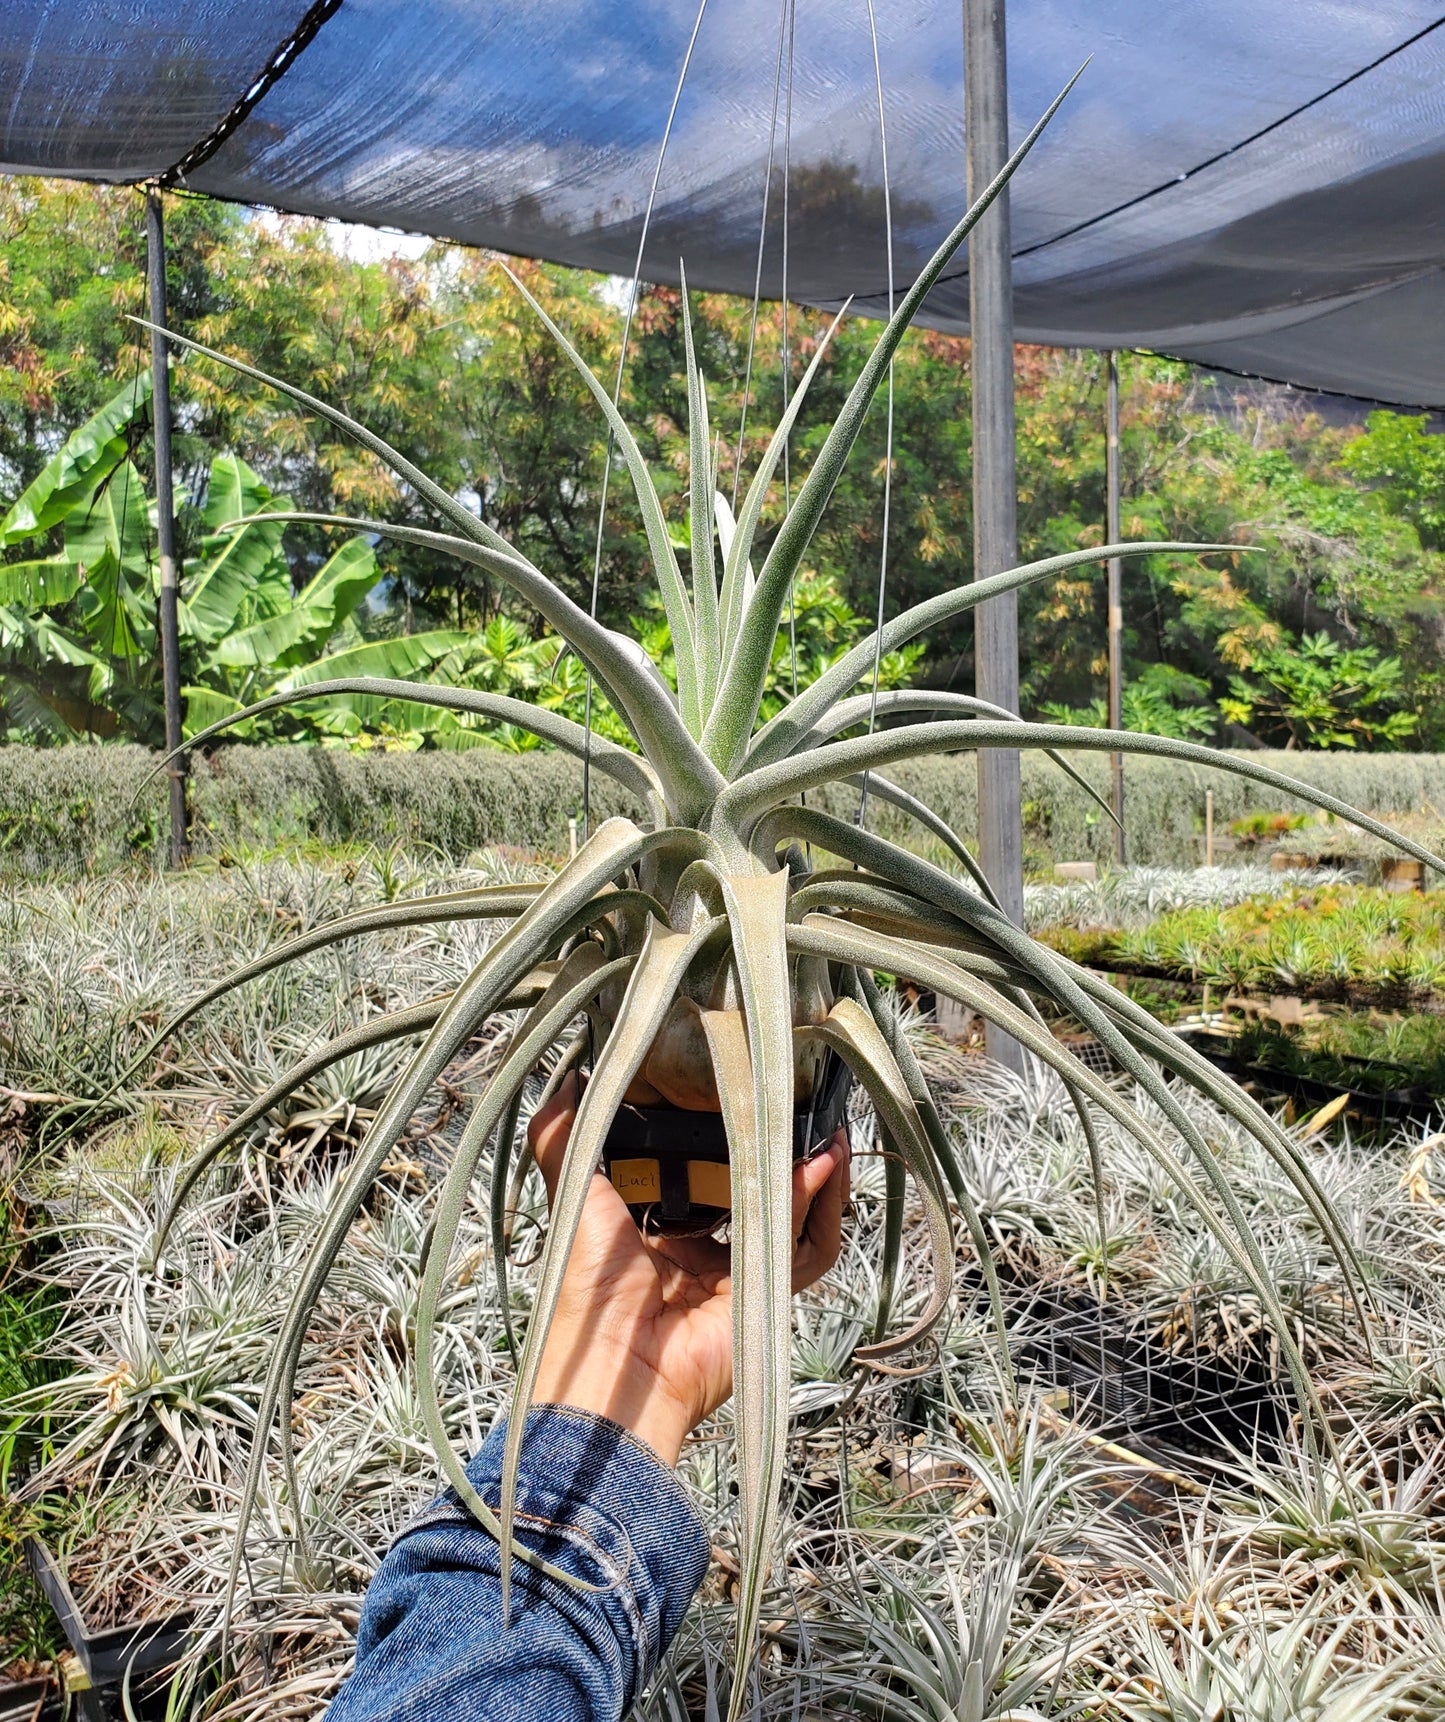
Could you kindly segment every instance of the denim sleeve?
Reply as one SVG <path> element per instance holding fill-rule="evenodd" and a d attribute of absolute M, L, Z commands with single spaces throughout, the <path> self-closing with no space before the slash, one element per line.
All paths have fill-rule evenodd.
<path fill-rule="evenodd" d="M 644 1443 L 606 1419 L 566 1407 L 544 1406 L 530 1412 L 522 1451 L 516 1522 L 518 1539 L 563 1571 L 606 1589 L 579 1591 L 514 1561 L 510 1628 L 502 1627 L 498 1544 L 449 1490 L 404 1529 L 380 1565 L 363 1601 L 354 1671 L 326 1713 L 334 1722 L 617 1722 L 639 1693 L 678 1627 L 707 1567 L 710 1549 L 701 1523 L 677 1478 Z M 506 1424 L 497 1425 L 468 1467 L 468 1476 L 489 1506 L 497 1506 Z"/>

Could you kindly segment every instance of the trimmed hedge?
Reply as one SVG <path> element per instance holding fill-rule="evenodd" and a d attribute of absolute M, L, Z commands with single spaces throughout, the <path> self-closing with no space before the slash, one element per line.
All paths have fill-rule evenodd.
<path fill-rule="evenodd" d="M 492 843 L 551 853 L 566 851 L 568 818 L 581 810 L 581 764 L 557 752 L 361 753 L 293 745 L 226 748 L 193 763 L 194 847 L 211 853 L 297 842 L 427 846 L 454 859 Z M 0 746 L 0 869 L 13 876 L 55 871 L 98 871 L 159 858 L 164 827 L 164 784 L 158 779 L 136 797 L 155 757 L 135 746 L 76 745 L 51 749 Z M 1130 859 L 1140 864 L 1186 866 L 1199 862 L 1206 789 L 1214 789 L 1216 831 L 1223 836 L 1231 820 L 1275 803 L 1258 787 L 1220 772 L 1141 758 L 1125 766 Z M 1252 756 L 1374 814 L 1445 810 L 1445 754 L 1272 753 Z M 1112 856 L 1112 827 L 1086 795 L 1040 755 L 1023 756 L 1026 851 L 1030 865 Z M 898 764 L 889 774 L 967 836 L 976 829 L 976 768 L 972 754 Z M 639 810 L 609 779 L 593 772 L 593 817 Z M 868 824 L 885 835 L 914 842 L 919 828 L 873 797 Z M 1107 793 L 1108 758 L 1078 754 L 1072 762 L 1101 793 Z M 809 799 L 847 817 L 857 807 L 856 791 L 836 787 Z"/>
<path fill-rule="evenodd" d="M 191 780 L 192 842 L 199 854 L 307 842 L 431 847 L 455 859 L 482 845 L 505 844 L 540 852 L 566 852 L 568 818 L 581 809 L 581 763 L 550 750 L 519 754 L 487 749 L 435 753 L 362 752 L 298 746 L 233 746 L 193 760 Z M 157 757 L 139 746 L 77 745 L 45 749 L 0 746 L 0 868 L 7 873 L 108 870 L 127 863 L 159 861 L 167 825 L 164 779 L 141 788 Z M 596 771 L 591 785 L 594 816 L 641 810 Z"/>
<path fill-rule="evenodd" d="M 1185 867 L 1202 863 L 1206 792 L 1213 789 L 1215 836 L 1226 837 L 1231 822 L 1259 809 L 1314 810 L 1293 797 L 1275 797 L 1263 787 L 1225 772 L 1152 758 L 1130 758 L 1125 762 L 1125 820 L 1129 861 L 1141 865 Z M 1357 754 L 1347 751 L 1308 753 L 1263 750 L 1239 754 L 1333 795 L 1365 812 L 1380 815 L 1445 812 L 1445 754 Z M 1113 824 L 1084 792 L 1037 752 L 1021 759 L 1026 865 L 1036 868 L 1067 860 L 1113 860 Z M 888 776 L 930 805 L 965 836 L 976 831 L 976 770 L 973 755 L 957 755 L 895 765 Z M 1109 793 L 1109 761 L 1107 755 L 1074 753 L 1069 762 L 1106 800 Z M 870 801 L 870 824 L 890 836 L 903 837 L 912 823 L 880 808 L 875 820 Z"/>

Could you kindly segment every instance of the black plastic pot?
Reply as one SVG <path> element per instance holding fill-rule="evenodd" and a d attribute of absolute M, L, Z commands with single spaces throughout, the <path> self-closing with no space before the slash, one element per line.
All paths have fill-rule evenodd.
<path fill-rule="evenodd" d="M 55 1556 L 39 1539 L 27 1538 L 26 1556 L 95 1692 L 169 1668 L 178 1661 L 190 1637 L 192 1615 L 181 1613 L 94 1632 L 87 1624 Z"/>
<path fill-rule="evenodd" d="M 615 1119 L 604 1146 L 604 1169 L 640 1224 L 651 1230 L 711 1230 L 730 1208 L 729 1152 L 721 1114 L 673 1108 L 624 1105 Z M 794 1114 L 794 1160 L 803 1159 L 827 1142 L 844 1122 L 852 1077 L 849 1067 L 830 1050 L 812 1100 Z"/>
<path fill-rule="evenodd" d="M 0 1722 L 34 1722 L 35 1718 L 45 1716 L 47 1701 L 58 1714 L 58 1702 L 54 1699 L 52 1681 L 44 1675 L 20 1681 L 8 1681 L 0 1676 Z"/>

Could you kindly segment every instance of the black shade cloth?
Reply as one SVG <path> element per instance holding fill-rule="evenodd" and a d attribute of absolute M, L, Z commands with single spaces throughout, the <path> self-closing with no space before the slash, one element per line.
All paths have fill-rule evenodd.
<path fill-rule="evenodd" d="M 1147 347 L 1222 367 L 1400 404 L 1445 406 L 1445 10 L 1421 0 L 1009 0 L 1011 123 L 1019 136 L 1089 53 L 1094 62 L 1015 184 L 1013 218 L 1018 339 L 1074 346 Z M 347 0 L 316 10 L 300 0 L 0 0 L 0 167 L 124 182 L 185 168 L 186 185 L 231 199 L 410 230 L 630 275 L 663 127 L 697 12 L 696 0 Z M 789 156 L 789 296 L 881 314 L 888 304 L 882 156 L 867 0 L 796 0 Z M 663 167 L 643 274 L 675 281 L 680 255 L 695 286 L 752 292 L 774 97 L 781 0 L 709 0 Z M 900 291 L 964 205 L 960 0 L 876 0 L 897 278 Z M 781 292 L 783 121 L 779 116 L 762 286 L 769 297 Z M 931 296 L 923 322 L 954 332 L 967 329 L 967 266 L 960 260 Z M 268 87 L 263 78 L 284 43 L 316 31 Z"/>

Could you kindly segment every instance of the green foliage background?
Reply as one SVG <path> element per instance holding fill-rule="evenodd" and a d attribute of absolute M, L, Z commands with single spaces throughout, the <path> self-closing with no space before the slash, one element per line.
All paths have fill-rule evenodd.
<path fill-rule="evenodd" d="M 1444 456 L 1423 419 L 1385 412 L 1360 423 L 1328 422 L 1290 391 L 1211 380 L 1163 359 L 1123 357 L 1124 534 L 1238 543 L 1233 565 L 1153 558 L 1125 563 L 1126 663 L 1134 724 L 1272 746 L 1445 747 Z M 577 598 L 590 593 L 604 437 L 600 418 L 561 354 L 487 256 L 439 246 L 417 261 L 359 262 L 341 254 L 325 226 L 177 197 L 168 206 L 170 297 L 176 327 L 295 381 L 365 420 L 481 513 Z M 127 314 L 143 309 L 141 198 L 133 191 L 12 179 L 0 183 L 0 505 L 12 500 L 66 436 L 147 362 Z M 217 454 L 237 453 L 299 506 L 431 523 L 380 464 L 282 401 L 187 357 L 175 363 L 183 556 L 200 556 L 207 475 Z M 888 609 L 901 607 L 972 577 L 967 341 L 913 331 L 896 362 L 896 431 Z M 1097 354 L 1018 349 L 1020 536 L 1025 557 L 1098 542 L 1103 514 L 1103 379 Z M 751 467 L 782 407 L 781 312 L 769 306 L 760 321 L 746 436 L 736 445 L 750 319 L 745 301 L 704 293 L 693 306 L 725 493 Z M 1085 574 L 1021 596 L 1025 713 L 1088 714 L 1103 694 L 1105 628 L 1103 578 Z M 677 521 L 687 481 L 682 340 L 676 291 L 656 287 L 642 295 L 623 402 Z M 507 610 L 506 595 L 480 574 L 416 549 L 386 546 L 377 557 L 382 583 L 358 622 L 370 637 L 482 626 Z M 872 414 L 814 545 L 815 572 L 862 616 L 875 610 L 884 459 L 882 411 Z M 622 321 L 617 288 L 578 271 L 521 264 L 527 283 L 604 377 L 614 368 Z M 627 485 L 613 484 L 602 541 L 601 607 L 609 622 L 638 624 L 648 561 Z M 1302 725 L 1280 709 L 1267 673 L 1303 639 L 1318 635 L 1357 655 L 1323 693 L 1323 713 Z M 795 489 L 873 339 L 869 324 L 839 330 L 792 451 L 787 483 Z M 973 676 L 970 626 L 930 636 L 922 679 L 969 690 Z M 298 591 L 335 546 L 316 527 L 288 527 L 284 544 Z M 1386 688 L 1371 735 L 1354 735 L 1346 719 L 1362 670 Z M 824 319 L 794 307 L 788 331 L 795 372 L 812 356 Z M 148 440 L 138 433 L 133 453 L 148 486 Z M 786 485 L 778 483 L 767 524 L 781 518 Z"/>

